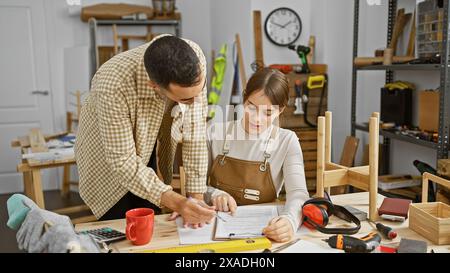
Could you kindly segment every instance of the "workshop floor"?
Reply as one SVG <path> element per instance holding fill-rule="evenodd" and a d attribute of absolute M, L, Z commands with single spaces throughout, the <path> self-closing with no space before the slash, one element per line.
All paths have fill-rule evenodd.
<path fill-rule="evenodd" d="M 9 229 L 6 225 L 8 218 L 8 216 L 6 204 L 7 200 L 12 194 L 0 194 L 0 253 L 14 253 L 21 252 L 17 246 L 16 235 L 16 231 Z M 66 198 L 62 198 L 59 190 L 53 190 L 44 192 L 44 196 L 46 205 L 46 209 L 53 210 L 70 206 L 80 205 L 84 203 L 77 192 L 71 192 L 70 197 Z M 79 215 L 74 214 L 75 217 L 86 215 L 86 212 Z"/>

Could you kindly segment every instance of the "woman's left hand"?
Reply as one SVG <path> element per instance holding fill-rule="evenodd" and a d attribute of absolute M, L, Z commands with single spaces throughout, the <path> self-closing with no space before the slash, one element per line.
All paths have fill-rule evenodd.
<path fill-rule="evenodd" d="M 290 241 L 293 238 L 294 234 L 292 226 L 289 220 L 285 217 L 276 217 L 270 221 L 268 226 L 263 229 L 263 232 L 265 236 L 277 242 L 281 242 L 282 243 Z"/>

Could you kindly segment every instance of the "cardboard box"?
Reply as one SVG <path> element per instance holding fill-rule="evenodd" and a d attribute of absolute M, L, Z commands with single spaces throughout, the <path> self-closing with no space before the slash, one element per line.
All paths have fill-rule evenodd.
<path fill-rule="evenodd" d="M 439 99 L 440 93 L 435 91 L 419 91 L 419 128 L 425 131 L 438 132 L 439 126 Z"/>

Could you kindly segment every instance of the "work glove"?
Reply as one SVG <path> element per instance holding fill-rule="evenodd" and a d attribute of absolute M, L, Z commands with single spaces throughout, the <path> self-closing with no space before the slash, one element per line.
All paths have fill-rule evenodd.
<path fill-rule="evenodd" d="M 24 250 L 30 253 L 40 252 L 40 246 L 37 245 L 44 233 L 46 228 L 53 226 L 64 226 L 69 227 L 73 229 L 73 227 L 69 217 L 61 215 L 45 210 L 38 208 L 35 203 L 27 199 L 23 201 L 25 206 L 29 207 L 31 209 L 28 213 L 24 221 L 21 226 L 16 235 L 17 240 L 19 249 Z"/>
<path fill-rule="evenodd" d="M 40 252 L 49 253 L 99 253 L 100 250 L 96 242 L 88 235 L 77 235 L 74 230 L 71 226 L 63 225 L 54 225 L 47 230 L 38 242 L 35 249 Z"/>

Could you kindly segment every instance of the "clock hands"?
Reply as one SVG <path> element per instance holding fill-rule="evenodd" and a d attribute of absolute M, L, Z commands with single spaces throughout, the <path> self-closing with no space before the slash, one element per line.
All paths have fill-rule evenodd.
<path fill-rule="evenodd" d="M 285 27 L 281 25 L 272 21 L 271 23 L 282 28 L 283 28 Z"/>
<path fill-rule="evenodd" d="M 292 23 L 292 21 L 291 21 L 289 21 L 289 22 L 282 26 L 282 28 L 287 28 L 285 27 Z"/>

